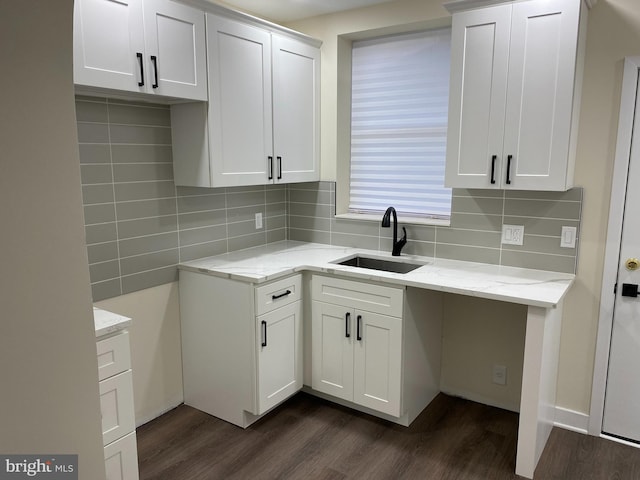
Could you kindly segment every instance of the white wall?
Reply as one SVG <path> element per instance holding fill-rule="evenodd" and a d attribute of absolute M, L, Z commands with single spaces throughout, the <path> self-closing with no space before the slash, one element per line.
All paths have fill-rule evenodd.
<path fill-rule="evenodd" d="M 583 92 L 578 142 L 575 181 L 576 185 L 584 187 L 584 196 L 579 260 L 576 282 L 565 301 L 561 345 L 557 400 L 558 406 L 588 414 L 589 409 L 605 239 L 619 105 L 623 60 L 626 55 L 640 55 L 640 3 L 636 0 L 599 0 L 589 14 Z M 340 132 L 336 127 L 338 117 L 345 100 L 339 96 L 339 88 L 348 72 L 338 68 L 339 35 L 410 23 L 429 21 L 449 15 L 441 5 L 443 0 L 399 0 L 381 5 L 293 22 L 287 26 L 323 40 L 322 55 L 322 117 L 321 121 L 322 175 L 323 180 L 334 180 L 341 175 L 338 158 L 345 154 L 338 148 Z M 481 361 L 488 364 L 492 359 L 485 356 Z M 514 336 L 513 343 L 520 340 Z"/>
<path fill-rule="evenodd" d="M 132 318 L 132 325 L 129 329 L 132 361 L 135 413 L 136 424 L 141 425 L 183 402 L 182 372 L 178 283 L 171 283 L 98 302 L 95 306 Z"/>
<path fill-rule="evenodd" d="M 2 272 L 0 279 L 0 387 L 2 394 L 0 414 L 0 453 L 42 454 L 63 453 L 78 454 L 80 479 L 105 479 L 99 403 L 96 350 L 83 222 L 72 74 L 72 0 L 23 0 L 0 2 L 0 105 L 0 218 L 2 222 L 0 245 Z"/>

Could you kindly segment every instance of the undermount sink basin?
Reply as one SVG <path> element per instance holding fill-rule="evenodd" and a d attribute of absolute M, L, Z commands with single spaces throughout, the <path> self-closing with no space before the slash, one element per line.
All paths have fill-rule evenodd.
<path fill-rule="evenodd" d="M 408 273 L 424 265 L 421 264 L 370 257 L 365 256 L 355 255 L 355 256 L 335 262 L 336 264 L 361 268 L 378 270 L 397 273 Z"/>

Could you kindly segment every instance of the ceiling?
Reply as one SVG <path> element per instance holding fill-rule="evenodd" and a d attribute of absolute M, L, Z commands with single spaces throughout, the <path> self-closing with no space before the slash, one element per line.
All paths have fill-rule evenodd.
<path fill-rule="evenodd" d="M 315 16 L 377 4 L 384 3 L 393 0 L 222 0 L 222 3 L 242 11 L 277 22 L 287 22 Z"/>

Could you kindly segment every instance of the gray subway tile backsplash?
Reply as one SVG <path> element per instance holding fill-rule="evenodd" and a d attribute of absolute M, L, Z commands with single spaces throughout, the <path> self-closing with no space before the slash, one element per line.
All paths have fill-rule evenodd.
<path fill-rule="evenodd" d="M 287 238 L 287 188 L 282 185 L 208 189 L 174 186 L 173 179 L 170 120 L 169 106 L 82 96 L 76 96 L 76 103 L 86 236 L 93 296 L 96 301 L 177 280 L 177 263 L 183 261 L 282 240 Z M 261 230 L 255 230 L 255 215 L 262 212 L 264 224 Z"/>
<path fill-rule="evenodd" d="M 169 106 L 129 101 L 77 96 L 76 103 L 86 238 L 94 302 L 178 280 L 177 263 L 288 239 L 387 251 L 391 249 L 391 229 L 381 228 L 379 222 L 335 218 L 335 184 L 331 182 L 314 182 L 284 185 L 234 187 L 213 189 L 174 186 L 173 179 Z M 575 272 L 577 249 L 559 248 L 561 226 L 580 226 L 582 188 L 564 192 L 527 192 L 492 190 L 453 189 L 451 227 L 406 225 L 409 241 L 402 252 L 418 255 L 568 272 Z M 502 224 L 525 225 L 524 246 L 500 245 Z M 255 213 L 263 215 L 263 229 L 255 229 Z"/>

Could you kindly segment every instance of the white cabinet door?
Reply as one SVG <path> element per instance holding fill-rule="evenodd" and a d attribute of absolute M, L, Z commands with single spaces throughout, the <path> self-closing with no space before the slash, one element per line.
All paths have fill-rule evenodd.
<path fill-rule="evenodd" d="M 502 174 L 502 154 L 507 80 L 511 9 L 510 4 L 460 13 L 453 16 L 452 31 L 450 92 L 447 143 L 445 185 L 460 188 L 492 188 L 501 184 Z"/>
<path fill-rule="evenodd" d="M 450 187 L 564 191 L 572 186 L 573 167 L 578 114 L 580 62 L 578 49 L 579 41 L 584 42 L 580 32 L 581 0 L 531 0 L 453 14 L 452 30 L 452 61 L 445 185 Z"/>
<path fill-rule="evenodd" d="M 144 79 L 141 75 L 141 68 L 144 68 L 144 36 L 142 24 L 142 3 L 138 0 L 75 0 L 74 5 L 74 82 L 79 85 L 102 87 L 126 91 L 141 92 L 145 90 Z"/>
<path fill-rule="evenodd" d="M 356 340 L 354 344 L 354 374 L 353 378 L 354 388 L 353 402 L 397 417 L 401 416 L 402 334 L 402 319 L 363 311 L 356 311 Z"/>
<path fill-rule="evenodd" d="M 355 339 L 354 324 L 354 311 L 347 308 L 313 300 L 312 305 L 312 388 L 318 391 L 326 393 L 349 401 L 353 401 L 353 343 Z"/>
<path fill-rule="evenodd" d="M 209 123 L 212 187 L 264 184 L 273 179 L 272 107 L 271 98 L 271 38 L 269 32 L 216 16 L 207 13 L 207 37 L 209 92 Z"/>
<path fill-rule="evenodd" d="M 168 0 L 76 0 L 74 15 L 74 83 L 78 85 L 199 100 L 207 100 L 206 78 L 205 25 L 203 11 Z"/>
<path fill-rule="evenodd" d="M 513 4 L 504 150 L 504 154 L 512 156 L 509 188 L 517 189 L 565 190 L 574 104 L 574 92 L 580 11 L 580 2 L 576 0 L 559 0 L 552 2 L 530 1 Z"/>
<path fill-rule="evenodd" d="M 137 449 L 136 432 L 132 432 L 127 435 L 115 441 L 104 447 L 104 452 L 106 471 L 106 480 L 139 480 Z"/>
<path fill-rule="evenodd" d="M 257 317 L 256 328 L 257 347 L 258 415 L 260 415 L 298 391 L 302 388 L 302 339 L 301 302 L 297 301 Z"/>
<path fill-rule="evenodd" d="M 161 95 L 198 100 L 207 100 L 205 33 L 205 23 L 203 11 L 168 0 L 144 0 L 144 23 L 147 73 L 147 82 L 151 92 Z"/>
<path fill-rule="evenodd" d="M 99 382 L 100 403 L 101 407 L 103 439 L 104 445 L 106 445 L 130 432 L 135 431 L 135 423 L 133 397 L 132 375 L 131 370 L 127 371 L 106 379 Z"/>
<path fill-rule="evenodd" d="M 273 34 L 272 39 L 273 81 L 273 127 L 275 166 L 275 181 L 285 183 L 315 181 L 319 180 L 319 102 L 320 54 L 318 49 L 298 41 Z"/>

